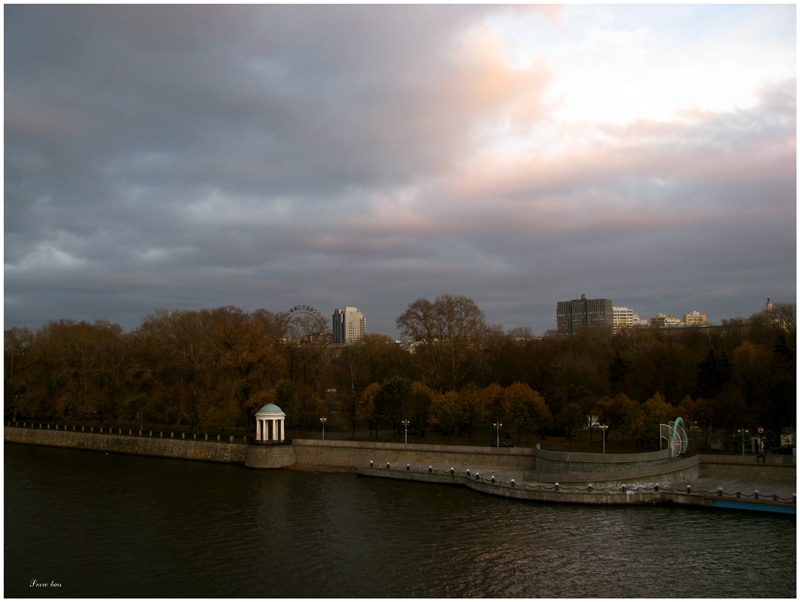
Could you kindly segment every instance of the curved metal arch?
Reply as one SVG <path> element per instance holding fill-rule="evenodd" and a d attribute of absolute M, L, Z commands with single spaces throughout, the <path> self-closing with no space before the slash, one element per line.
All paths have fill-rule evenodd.
<path fill-rule="evenodd" d="M 688 446 L 688 440 L 685 428 L 685 424 L 681 417 L 678 417 L 675 421 L 673 425 L 672 441 L 673 445 L 673 457 L 676 457 L 685 452 Z"/>

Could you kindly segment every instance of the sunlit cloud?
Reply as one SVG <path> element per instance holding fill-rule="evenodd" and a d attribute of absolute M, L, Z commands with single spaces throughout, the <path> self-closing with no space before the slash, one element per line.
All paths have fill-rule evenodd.
<path fill-rule="evenodd" d="M 794 299 L 796 121 L 795 8 L 791 6 L 576 6 L 311 6 L 11 6 L 6 8 L 5 236 L 7 321 L 26 325 L 71 315 L 108 318 L 131 325 L 158 306 L 187 308 L 229 304 L 278 310 L 296 304 L 360 306 L 375 331 L 393 333 L 394 318 L 416 297 L 465 293 L 503 313 L 486 317 L 493 323 L 552 328 L 554 302 L 586 292 L 620 301 L 646 298 L 638 312 L 703 310 L 715 320 L 759 309 L 768 287 L 773 298 Z M 659 305 L 667 292 L 696 298 L 695 307 L 674 309 Z M 716 304 L 702 307 L 704 294 Z"/>

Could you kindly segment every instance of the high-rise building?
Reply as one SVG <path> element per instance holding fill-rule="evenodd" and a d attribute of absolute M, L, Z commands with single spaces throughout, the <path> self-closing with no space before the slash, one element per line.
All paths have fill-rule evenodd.
<path fill-rule="evenodd" d="M 632 309 L 625 307 L 612 306 L 613 318 L 613 329 L 615 333 L 624 328 L 628 328 L 632 326 L 634 322 L 634 314 Z M 638 321 L 638 316 L 636 318 Z"/>
<path fill-rule="evenodd" d="M 571 336 L 586 326 L 606 326 L 613 329 L 613 302 L 608 299 L 587 299 L 586 295 L 582 295 L 580 299 L 557 302 L 557 332 Z"/>
<path fill-rule="evenodd" d="M 333 342 L 348 344 L 356 342 L 362 338 L 365 332 L 365 318 L 361 312 L 355 307 L 343 307 L 335 310 L 333 314 L 332 325 Z"/>

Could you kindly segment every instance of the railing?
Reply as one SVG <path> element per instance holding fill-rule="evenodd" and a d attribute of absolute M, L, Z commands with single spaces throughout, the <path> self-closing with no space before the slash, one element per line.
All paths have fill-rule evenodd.
<path fill-rule="evenodd" d="M 544 491 L 564 493 L 615 494 L 666 493 L 746 499 L 787 502 L 796 505 L 796 494 L 786 498 L 775 495 L 764 495 L 756 491 L 752 494 L 748 494 L 737 491 L 733 492 L 725 492 L 722 488 L 712 491 L 700 489 L 693 489 L 689 484 L 685 488 L 667 487 L 656 484 L 650 486 L 628 485 L 598 487 L 591 485 L 585 487 L 571 486 L 563 486 L 556 482 L 552 485 L 540 483 L 516 483 L 515 478 L 507 482 L 497 478 L 493 475 L 486 477 L 467 469 L 462 472 L 453 468 L 446 470 L 434 469 L 431 465 L 426 468 L 411 467 L 408 463 L 404 467 L 398 466 L 392 467 L 391 463 L 377 466 L 372 461 L 368 467 L 401 472 L 410 472 L 457 477 L 458 476 L 488 484 L 537 491 Z"/>
<path fill-rule="evenodd" d="M 254 437 L 243 435 L 215 434 L 167 431 L 156 429 L 142 429 L 113 427 L 57 424 L 35 421 L 9 421 L 5 424 L 10 427 L 89 433 L 109 435 L 118 435 L 162 439 L 173 439 L 199 441 L 246 444 L 251 445 L 270 445 L 275 446 L 292 445 L 292 439 L 287 439 L 280 441 L 257 441 Z"/>

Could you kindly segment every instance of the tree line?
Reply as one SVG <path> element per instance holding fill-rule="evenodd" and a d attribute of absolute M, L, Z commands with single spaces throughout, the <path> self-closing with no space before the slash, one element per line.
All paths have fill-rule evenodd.
<path fill-rule="evenodd" d="M 536 339 L 526 328 L 509 331 L 487 324 L 480 308 L 470 298 L 446 295 L 433 300 L 417 299 L 395 321 L 407 344 L 399 345 L 387 336 L 369 333 L 354 345 L 331 345 L 318 318 L 257 311 L 250 313 L 231 307 L 193 311 L 156 311 L 130 332 L 110 322 L 51 321 L 37 329 L 13 328 L 5 330 L 5 416 L 10 417 L 139 425 L 162 425 L 204 432 L 254 428 L 254 412 L 267 403 L 276 403 L 286 412 L 289 429 L 319 428 L 319 418 L 326 415 L 330 390 L 336 390 L 338 416 L 351 431 L 389 429 L 399 437 L 407 421 L 420 438 L 432 431 L 444 436 L 483 433 L 498 422 L 519 441 L 533 433 L 570 437 L 576 429 L 602 422 L 621 439 L 640 446 L 658 440 L 658 425 L 678 417 L 705 434 L 762 426 L 778 433 L 794 427 L 796 419 L 795 305 L 777 304 L 746 319 L 728 320 L 715 327 L 627 329 L 615 334 L 604 328 L 587 328 L 570 338 L 551 332 Z"/>

